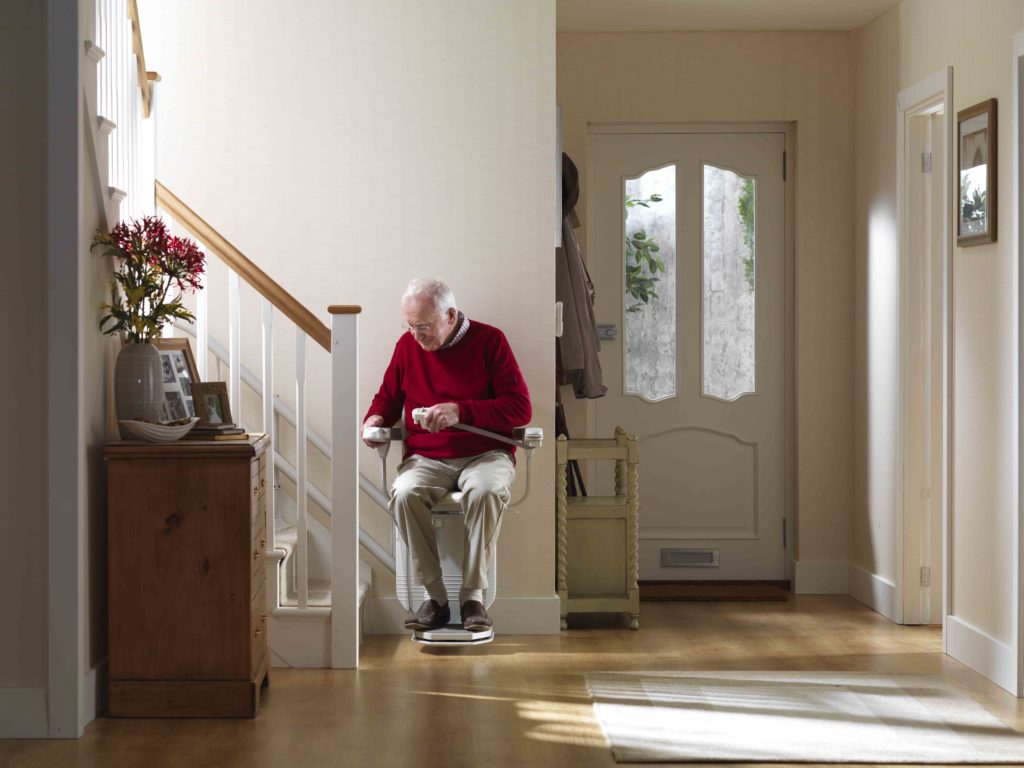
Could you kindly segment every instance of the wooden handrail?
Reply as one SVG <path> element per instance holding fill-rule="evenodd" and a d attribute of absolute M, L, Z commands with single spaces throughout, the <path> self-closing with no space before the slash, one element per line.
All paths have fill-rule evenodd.
<path fill-rule="evenodd" d="M 142 96 L 143 118 L 150 118 L 152 98 L 152 86 L 151 81 L 161 79 L 156 72 L 146 72 L 145 60 L 138 9 L 137 0 L 128 0 L 128 13 L 132 26 L 132 44 L 136 59 L 137 78 L 138 86 Z"/>
<path fill-rule="evenodd" d="M 312 339 L 329 352 L 331 333 L 328 326 L 245 256 L 232 244 L 161 183 L 156 181 L 156 201 L 158 206 L 166 210 L 195 237 L 204 243 L 211 252 L 223 261 L 247 283 Z"/>

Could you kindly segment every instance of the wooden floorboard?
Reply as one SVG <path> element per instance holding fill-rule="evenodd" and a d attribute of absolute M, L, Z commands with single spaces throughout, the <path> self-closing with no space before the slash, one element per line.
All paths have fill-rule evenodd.
<path fill-rule="evenodd" d="M 493 644 L 463 649 L 430 649 L 396 636 L 368 638 L 358 671 L 275 670 L 255 720 L 122 720 L 99 718 L 79 741 L 0 741 L 0 765 L 21 768 L 44 766 L 268 766 L 486 766 L 558 766 L 614 766 L 584 689 L 584 674 L 590 671 L 668 670 L 820 670 L 941 675 L 1017 730 L 1024 731 L 1024 703 L 943 654 L 939 627 L 899 627 L 848 597 L 797 596 L 786 602 L 736 603 L 643 603 L 640 631 L 630 631 L 619 616 L 570 617 L 570 631 L 554 636 L 511 636 L 498 634 Z"/>

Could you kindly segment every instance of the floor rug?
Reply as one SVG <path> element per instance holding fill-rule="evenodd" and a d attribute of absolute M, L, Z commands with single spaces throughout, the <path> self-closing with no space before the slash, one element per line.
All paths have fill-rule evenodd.
<path fill-rule="evenodd" d="M 585 679 L 599 721 L 617 762 L 808 762 L 949 764 L 954 763 L 1024 763 L 1024 734 L 1017 733 L 978 704 L 935 677 L 891 676 L 863 673 L 741 672 L 647 672 L 639 673 L 589 673 Z"/>

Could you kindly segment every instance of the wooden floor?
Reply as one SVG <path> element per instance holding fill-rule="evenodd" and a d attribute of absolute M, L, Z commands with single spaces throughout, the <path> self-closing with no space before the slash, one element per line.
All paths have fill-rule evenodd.
<path fill-rule="evenodd" d="M 158 767 L 163 766 L 410 766 L 559 766 L 615 766 L 588 701 L 582 676 L 589 671 L 644 670 L 829 670 L 942 675 L 1017 730 L 1024 731 L 1024 703 L 941 653 L 940 629 L 896 626 L 850 598 L 801 596 L 786 602 L 734 603 L 643 603 L 640 631 L 629 631 L 618 617 L 570 617 L 570 631 L 554 636 L 501 636 L 489 645 L 456 650 L 423 648 L 404 637 L 373 637 L 366 640 L 359 671 L 275 670 L 256 720 L 96 720 L 80 741 L 0 741 L 0 766 L 48 766 Z"/>

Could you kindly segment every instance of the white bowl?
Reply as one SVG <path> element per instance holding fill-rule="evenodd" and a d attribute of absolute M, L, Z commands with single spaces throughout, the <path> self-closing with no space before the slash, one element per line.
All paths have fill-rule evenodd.
<path fill-rule="evenodd" d="M 199 419 L 193 416 L 188 423 L 177 425 L 165 425 L 133 420 L 119 420 L 119 424 L 134 438 L 151 442 L 172 442 L 178 440 L 188 433 L 198 423 Z"/>

